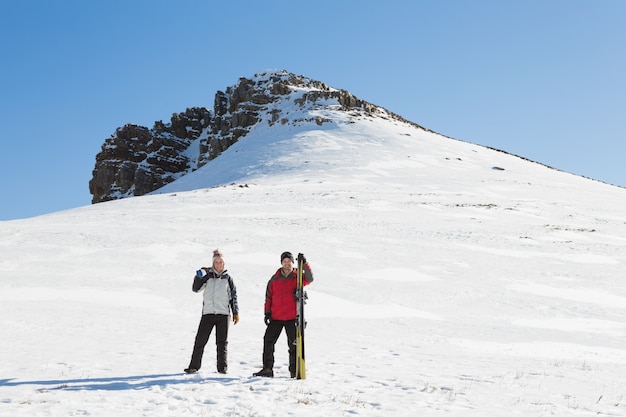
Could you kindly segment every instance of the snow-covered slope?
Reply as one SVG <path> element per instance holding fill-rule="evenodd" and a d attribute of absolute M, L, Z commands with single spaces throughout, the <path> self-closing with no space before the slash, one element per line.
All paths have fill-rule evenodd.
<path fill-rule="evenodd" d="M 405 416 L 426 415 L 479 416 L 586 416 L 626 414 L 624 379 L 626 372 L 626 253 L 626 190 L 557 171 L 507 154 L 436 135 L 392 118 L 370 117 L 320 107 L 321 116 L 333 122 L 256 126 L 248 135 L 203 168 L 176 181 L 154 195 L 109 202 L 29 219 L 0 223 L 0 415 L 179 416 Z M 309 288 L 306 381 L 288 379 L 285 337 L 278 341 L 275 379 L 252 378 L 251 374 L 260 368 L 264 327 L 262 309 L 266 281 L 279 265 L 281 251 L 305 252 L 317 276 Z M 209 263 L 211 251 L 218 246 L 225 254 L 226 266 L 237 283 L 242 321 L 230 329 L 229 375 L 216 374 L 212 335 L 200 375 L 181 374 L 189 359 L 201 308 L 201 297 L 190 290 L 194 270 Z"/>

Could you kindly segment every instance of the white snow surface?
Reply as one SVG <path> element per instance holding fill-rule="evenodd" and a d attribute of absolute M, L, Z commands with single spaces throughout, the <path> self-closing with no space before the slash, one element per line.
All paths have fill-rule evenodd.
<path fill-rule="evenodd" d="M 0 222 L 0 416 L 316 416 L 626 416 L 626 190 L 552 169 L 512 155 L 444 137 L 392 119 L 358 116 L 325 108 L 319 114 L 334 121 L 329 123 L 261 124 L 216 159 L 152 195 L 97 204 L 28 219 Z M 286 337 L 277 342 L 275 379 L 250 376 L 261 367 L 264 287 L 285 250 L 305 253 L 316 275 L 308 290 L 306 342 L 307 380 L 289 379 Z M 195 270 L 208 265 L 214 248 L 220 248 L 238 289 L 241 322 L 229 330 L 229 374 L 216 373 L 214 334 L 208 342 L 201 372 L 185 376 L 201 311 L 202 297 L 190 290 Z"/>

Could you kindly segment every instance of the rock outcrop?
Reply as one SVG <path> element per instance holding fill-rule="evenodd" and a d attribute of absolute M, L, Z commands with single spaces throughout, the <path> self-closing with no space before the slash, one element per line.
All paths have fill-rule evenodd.
<path fill-rule="evenodd" d="M 297 107 L 333 105 L 347 111 L 356 111 L 360 114 L 376 114 L 407 121 L 396 115 L 372 104 L 357 98 L 347 91 L 334 89 L 321 82 L 283 71 L 257 73 L 253 78 L 240 78 L 237 84 L 215 94 L 213 111 L 206 108 L 190 108 L 182 113 L 173 114 L 169 123 L 157 121 L 151 129 L 131 124 L 118 128 L 112 136 L 106 140 L 97 156 L 92 178 L 89 183 L 93 203 L 147 194 L 199 168 L 216 157 L 248 133 L 253 126 L 262 122 L 273 124 L 300 123 L 305 120 L 290 118 L 281 106 L 281 102 Z M 306 121 L 320 125 L 329 121 L 318 116 Z"/>

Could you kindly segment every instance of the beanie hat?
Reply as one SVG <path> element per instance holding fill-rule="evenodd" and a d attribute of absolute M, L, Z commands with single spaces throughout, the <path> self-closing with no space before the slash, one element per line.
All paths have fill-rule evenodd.
<path fill-rule="evenodd" d="M 286 258 L 292 259 L 291 260 L 293 263 L 294 261 L 293 255 L 289 252 L 290 251 L 286 251 L 281 254 L 281 263 Z"/>
<path fill-rule="evenodd" d="M 217 259 L 219 258 L 223 260 L 223 256 L 222 252 L 218 249 L 215 249 L 213 252 L 213 256 L 212 260 L 213 262 Z"/>

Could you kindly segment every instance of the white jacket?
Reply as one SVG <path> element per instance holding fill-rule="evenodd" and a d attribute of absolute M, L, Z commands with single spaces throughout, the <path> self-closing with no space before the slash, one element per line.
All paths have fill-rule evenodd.
<path fill-rule="evenodd" d="M 225 269 L 220 275 L 213 268 L 209 268 L 207 273 L 202 278 L 195 276 L 192 291 L 197 292 L 203 289 L 203 307 L 202 314 L 212 314 L 229 315 L 232 310 L 232 314 L 238 314 L 238 308 L 236 288 L 232 279 Z"/>

